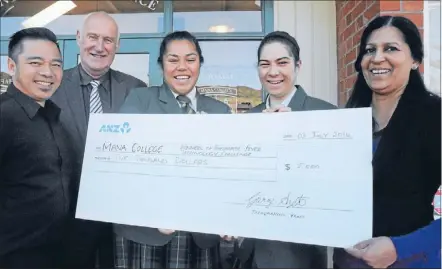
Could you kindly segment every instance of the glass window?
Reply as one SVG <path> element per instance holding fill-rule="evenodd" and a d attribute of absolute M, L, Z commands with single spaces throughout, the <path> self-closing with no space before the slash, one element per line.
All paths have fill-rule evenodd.
<path fill-rule="evenodd" d="M 261 2 L 257 0 L 228 1 L 224 0 L 219 1 L 213 0 L 202 0 L 200 1 L 173 1 L 173 12 L 174 30 L 186 30 L 190 32 L 212 32 L 216 33 L 239 32 L 262 32 L 261 10 Z"/>
<path fill-rule="evenodd" d="M 75 35 L 87 14 L 96 11 L 105 11 L 111 14 L 115 19 L 119 25 L 120 33 L 158 33 L 164 29 L 163 25 L 164 9 L 163 1 L 153 0 L 100 1 L 10 1 L 6 1 L 2 0 L 1 15 L 1 36 L 10 36 L 15 32 L 23 28 L 23 25 L 28 25 L 30 21 L 26 21 L 32 18 L 33 22 L 38 24 L 38 26 L 44 26 L 50 29 L 57 35 Z M 44 10 L 47 13 L 40 17 L 35 15 Z"/>
<path fill-rule="evenodd" d="M 4 55 L 0 56 L 0 94 L 5 93 L 8 86 L 12 81 L 11 75 L 8 73 L 7 66 L 7 61 L 8 57 Z"/>
<path fill-rule="evenodd" d="M 430 42 L 429 60 L 430 72 L 429 89 L 438 95 L 442 95 L 441 88 L 441 51 L 442 47 L 441 40 L 441 17 L 440 2 L 432 2 L 429 5 L 429 20 L 430 24 L 429 29 L 429 44 Z M 423 72 L 427 72 L 426 70 Z"/>
<path fill-rule="evenodd" d="M 197 87 L 200 92 L 213 97 L 229 105 L 234 113 L 241 113 L 246 111 L 262 102 L 262 93 L 257 71 L 257 58 L 256 53 L 259 45 L 259 41 L 202 41 L 200 43 L 204 60 L 200 73 L 199 79 L 197 83 Z"/>

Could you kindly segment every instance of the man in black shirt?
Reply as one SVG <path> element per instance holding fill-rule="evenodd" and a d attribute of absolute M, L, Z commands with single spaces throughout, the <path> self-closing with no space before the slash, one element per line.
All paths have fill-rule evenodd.
<path fill-rule="evenodd" d="M 59 121 L 60 109 L 49 99 L 60 85 L 63 73 L 61 56 L 55 34 L 45 28 L 29 28 L 17 32 L 10 39 L 8 50 L 8 68 L 12 76 L 12 83 L 4 94 L 0 95 L 0 268 L 59 268 L 63 266 L 60 256 L 65 225 L 68 216 L 69 204 L 69 183 L 72 177 L 72 172 L 75 168 L 68 136 Z"/>

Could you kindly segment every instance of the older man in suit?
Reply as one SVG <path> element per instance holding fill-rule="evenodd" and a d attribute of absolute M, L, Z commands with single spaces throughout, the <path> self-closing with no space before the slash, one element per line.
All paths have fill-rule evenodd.
<path fill-rule="evenodd" d="M 131 88 L 147 86 L 144 82 L 134 77 L 110 68 L 119 44 L 119 34 L 118 27 L 113 18 L 104 12 L 95 12 L 88 15 L 85 19 L 81 29 L 77 31 L 77 42 L 79 46 L 81 63 L 75 67 L 65 71 L 61 86 L 52 99 L 62 109 L 61 120 L 66 130 L 75 137 L 73 144 L 76 150 L 77 160 L 78 181 L 70 185 L 73 199 L 71 211 L 74 215 L 78 194 L 79 182 L 86 138 L 89 115 L 93 113 L 113 113 L 119 110 Z M 110 224 L 79 220 L 73 218 L 70 231 L 66 241 L 66 262 L 68 267 L 83 268 L 95 268 L 98 254 L 100 267 L 113 268 L 112 239 L 112 228 Z"/>

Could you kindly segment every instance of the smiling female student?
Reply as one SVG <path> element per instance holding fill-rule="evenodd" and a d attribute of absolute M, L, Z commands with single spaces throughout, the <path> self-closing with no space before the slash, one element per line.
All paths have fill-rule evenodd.
<path fill-rule="evenodd" d="M 121 109 L 121 113 L 152 114 L 194 114 L 201 112 L 212 114 L 229 114 L 231 110 L 229 106 L 212 98 L 200 94 L 195 88 L 204 59 L 198 42 L 194 36 L 185 31 L 177 31 L 167 35 L 162 41 L 158 63 L 163 70 L 164 83 L 160 86 L 133 89 L 127 98 Z M 202 268 L 206 269 L 220 268 L 221 264 L 220 249 L 221 236 L 217 235 L 178 231 L 173 228 L 153 228 L 119 225 L 115 225 L 114 229 L 116 236 L 116 268 Z M 171 196 L 164 190 L 165 201 Z M 176 136 L 185 131 L 177 129 Z"/>
<path fill-rule="evenodd" d="M 285 32 L 277 31 L 269 34 L 263 39 L 258 49 L 257 55 L 258 59 L 258 75 L 263 88 L 268 94 L 266 101 L 251 109 L 249 113 L 272 113 L 294 111 L 302 111 L 335 109 L 335 106 L 322 100 L 307 95 L 306 91 L 297 82 L 297 76 L 301 68 L 302 64 L 300 57 L 300 49 L 296 39 Z M 236 265 L 243 268 L 326 268 L 327 264 L 327 252 L 325 247 L 285 242 L 246 238 L 242 243 L 235 253 L 239 263 Z"/>

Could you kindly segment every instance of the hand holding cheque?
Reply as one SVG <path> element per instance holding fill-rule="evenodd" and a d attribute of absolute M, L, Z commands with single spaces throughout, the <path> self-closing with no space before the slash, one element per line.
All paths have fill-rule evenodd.
<path fill-rule="evenodd" d="M 156 115 L 106 114 L 92 115 L 89 124 L 76 218 L 123 224 L 224 235 L 266 239 L 338 247 L 347 247 L 372 236 L 372 182 L 371 111 L 364 108 L 305 112 L 223 115 Z"/>

